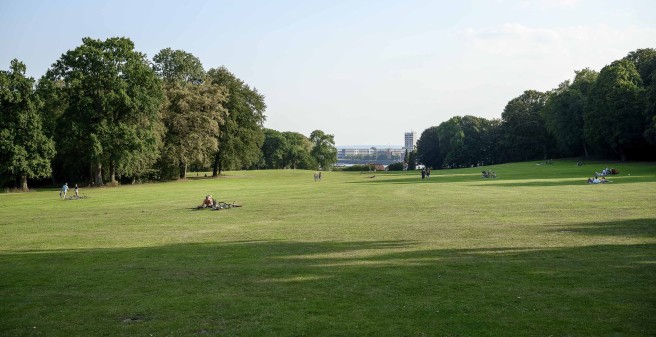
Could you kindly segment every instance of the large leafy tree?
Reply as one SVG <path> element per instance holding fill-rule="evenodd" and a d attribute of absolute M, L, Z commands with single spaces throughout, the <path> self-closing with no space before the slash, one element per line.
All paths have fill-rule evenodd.
<path fill-rule="evenodd" d="M 260 166 L 269 169 L 281 169 L 285 167 L 285 158 L 287 151 L 288 153 L 289 146 L 285 137 L 281 132 L 271 129 L 265 129 L 264 133 L 265 135 L 262 147 L 261 148 L 261 155 Z"/>
<path fill-rule="evenodd" d="M 264 131 L 263 124 L 266 118 L 264 114 L 266 107 L 264 96 L 255 89 L 250 87 L 224 67 L 208 70 L 208 79 L 214 84 L 223 86 L 227 91 L 224 106 L 228 112 L 225 121 L 220 127 L 221 131 L 218 136 L 219 148 L 214 154 L 213 171 L 214 176 L 220 174 L 222 170 L 246 168 L 256 164 L 260 158 L 260 152 L 264 139 Z"/>
<path fill-rule="evenodd" d="M 66 100 L 65 109 L 57 124 L 61 153 L 68 165 L 82 167 L 91 167 L 96 184 L 103 184 L 103 167 L 109 167 L 108 177 L 111 182 L 116 183 L 116 174 L 135 174 L 152 165 L 158 156 L 162 127 L 159 113 L 163 98 L 161 84 L 151 68 L 145 55 L 135 50 L 133 42 L 126 38 L 110 38 L 104 41 L 84 37 L 82 45 L 65 53 L 47 72 L 44 81 L 59 85 L 49 87 L 58 88 L 63 92 L 58 96 Z"/>
<path fill-rule="evenodd" d="M 554 135 L 560 152 L 565 156 L 574 156 L 584 154 L 587 158 L 588 152 L 584 136 L 584 112 L 588 107 L 588 97 L 590 89 L 596 80 L 598 73 L 587 68 L 576 72 L 575 81 L 571 84 L 567 81 L 563 83 L 556 89 L 551 92 L 549 98 L 544 107 L 543 113 L 548 130 Z"/>
<path fill-rule="evenodd" d="M 283 132 L 282 134 L 285 139 L 285 143 L 287 146 L 286 152 L 283 160 L 285 168 L 298 169 L 312 169 L 318 166 L 311 155 L 311 151 L 313 146 L 311 141 L 306 137 L 300 133 L 287 131 L 289 132 Z"/>
<path fill-rule="evenodd" d="M 438 132 L 438 138 L 443 157 L 443 163 L 451 167 L 456 167 L 464 165 L 465 159 L 463 155 L 464 153 L 464 138 L 465 136 L 461 126 L 461 121 L 462 117 L 458 116 L 455 116 L 439 125 L 437 130 Z"/>
<path fill-rule="evenodd" d="M 646 107 L 645 105 L 644 115 L 647 124 L 647 128 L 644 135 L 648 142 L 656 146 L 656 49 L 647 48 L 645 49 L 639 49 L 628 54 L 624 59 L 634 64 L 641 78 L 644 89 Z"/>
<path fill-rule="evenodd" d="M 220 130 L 220 125 L 224 123 L 225 111 L 222 105 L 225 99 L 223 88 L 207 81 L 199 84 L 183 83 L 167 83 L 166 88 L 166 103 L 164 107 L 164 123 L 166 127 L 166 134 L 164 139 L 163 162 L 177 165 L 178 178 L 185 178 L 188 166 L 192 164 L 197 164 L 203 166 L 209 164 L 214 154 L 219 147 L 218 141 Z"/>
<path fill-rule="evenodd" d="M 158 54 L 153 57 L 153 67 L 159 77 L 167 82 L 184 83 L 200 83 L 204 81 L 205 77 L 205 72 L 201 62 L 198 58 L 191 54 L 182 50 L 173 50 L 169 47 L 161 50 Z"/>
<path fill-rule="evenodd" d="M 506 151 L 507 159 L 514 161 L 523 161 L 543 157 L 545 160 L 549 155 L 549 150 L 552 146 L 553 139 L 548 132 L 546 126 L 542 113 L 542 110 L 547 100 L 548 94 L 532 90 L 527 90 L 521 95 L 508 102 L 502 113 L 503 126 L 504 132 L 504 147 Z"/>
<path fill-rule="evenodd" d="M 337 160 L 337 149 L 335 148 L 334 135 L 326 134 L 320 130 L 314 130 L 310 135 L 310 139 L 312 146 L 311 154 L 314 160 L 320 168 L 326 169 L 334 164 Z"/>
<path fill-rule="evenodd" d="M 603 151 L 618 156 L 624 161 L 645 143 L 643 136 L 646 126 L 644 114 L 646 104 L 642 80 L 634 64 L 627 60 L 620 60 L 612 63 L 601 70 L 595 85 L 591 88 L 590 99 L 590 107 L 586 112 L 584 117 L 585 129 L 585 136 L 588 142 Z"/>
<path fill-rule="evenodd" d="M 219 148 L 220 126 L 225 123 L 227 113 L 223 105 L 226 100 L 225 88 L 208 80 L 200 60 L 193 55 L 181 50 L 173 50 L 167 48 L 162 50 L 153 58 L 154 63 L 153 67 L 159 77 L 163 80 L 166 99 L 162 111 L 163 120 L 165 131 L 163 153 L 160 163 L 163 177 L 170 178 L 174 176 L 185 179 L 188 166 L 194 164 L 202 166 L 209 165 L 214 154 Z"/>
<path fill-rule="evenodd" d="M 437 168 L 441 168 L 443 159 L 440 149 L 440 144 L 438 134 L 438 126 L 433 126 L 423 131 L 417 142 L 417 159 L 423 164 L 428 167 Z"/>
<path fill-rule="evenodd" d="M 471 116 L 456 116 L 440 124 L 436 129 L 436 136 L 439 143 L 439 148 L 442 162 L 451 167 L 460 167 L 495 162 L 497 158 L 496 150 L 498 138 L 498 121 L 491 121 L 483 118 Z"/>
<path fill-rule="evenodd" d="M 44 133 L 43 122 L 41 110 L 43 104 L 34 91 L 34 79 L 25 76 L 26 66 L 21 62 L 15 59 L 11 61 L 10 71 L 0 71 L 0 183 L 4 183 L 8 180 L 19 180 L 21 190 L 28 191 L 28 178 L 48 177 L 51 173 L 51 161 L 55 154 L 54 141 Z"/>

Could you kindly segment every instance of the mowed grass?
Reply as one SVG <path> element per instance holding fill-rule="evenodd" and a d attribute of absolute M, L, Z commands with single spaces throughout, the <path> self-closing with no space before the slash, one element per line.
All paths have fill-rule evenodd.
<path fill-rule="evenodd" d="M 323 172 L 323 181 L 314 183 L 311 171 L 232 171 L 217 179 L 194 176 L 187 181 L 80 190 L 88 199 L 61 201 L 56 190 L 0 195 L 0 336 L 656 336 L 656 165 L 652 163 L 593 163 L 578 168 L 572 161 L 557 161 L 552 165 L 538 165 L 534 162 L 432 172 L 431 179 L 422 181 L 418 172 Z M 209 193 L 221 201 L 242 203 L 242 207 L 218 211 L 193 209 Z M 607 185 L 587 185 L 584 180 L 607 165 L 621 170 Z M 498 179 L 480 179 L 481 169 L 495 170 Z"/>

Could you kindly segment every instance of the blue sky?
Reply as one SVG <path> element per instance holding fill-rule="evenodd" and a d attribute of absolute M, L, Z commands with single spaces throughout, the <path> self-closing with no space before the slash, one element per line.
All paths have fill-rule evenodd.
<path fill-rule="evenodd" d="M 402 145 L 404 131 L 414 130 L 419 133 L 456 115 L 470 115 L 499 119 L 506 103 L 528 89 L 546 91 L 573 77 L 574 71 L 587 67 L 597 70 L 637 48 L 656 48 L 656 1 L 537 0 L 439 1 L 121 1 L 64 1 L 0 0 L 0 69 L 8 69 L 11 59 L 17 58 L 26 64 L 28 75 L 38 79 L 63 53 L 80 45 L 83 37 L 102 39 L 115 36 L 130 37 L 138 50 L 151 57 L 164 48 L 180 49 L 198 56 L 206 69 L 223 66 L 264 94 L 268 105 L 266 127 L 282 131 L 295 131 L 308 135 L 316 129 L 335 135 L 336 145 L 374 144 Z"/>

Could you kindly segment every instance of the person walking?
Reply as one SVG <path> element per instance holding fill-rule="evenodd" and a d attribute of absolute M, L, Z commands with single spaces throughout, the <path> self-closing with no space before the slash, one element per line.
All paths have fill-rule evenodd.
<path fill-rule="evenodd" d="M 67 192 L 69 188 L 68 187 L 67 183 L 65 183 L 62 187 L 60 193 L 60 197 L 65 200 Z"/>

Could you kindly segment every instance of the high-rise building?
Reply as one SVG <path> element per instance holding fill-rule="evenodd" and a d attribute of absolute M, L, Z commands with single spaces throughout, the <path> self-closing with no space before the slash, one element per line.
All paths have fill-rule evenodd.
<path fill-rule="evenodd" d="M 416 143 L 417 138 L 416 133 L 417 132 L 411 131 L 405 133 L 405 140 L 404 144 L 405 144 L 404 148 L 409 150 L 410 151 L 414 150 Z"/>

